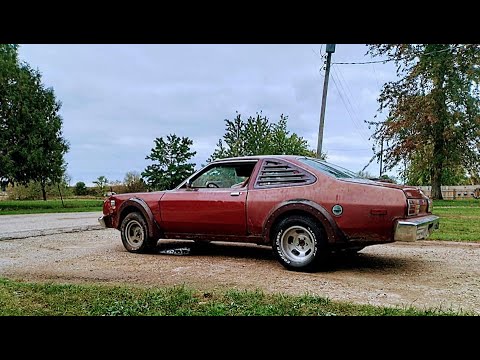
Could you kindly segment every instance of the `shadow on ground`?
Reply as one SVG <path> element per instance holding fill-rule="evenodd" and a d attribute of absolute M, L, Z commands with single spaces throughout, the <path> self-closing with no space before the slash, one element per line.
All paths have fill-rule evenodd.
<path fill-rule="evenodd" d="M 241 244 L 218 242 L 199 242 L 178 240 L 160 240 L 154 253 L 160 255 L 183 256 L 215 256 L 272 261 L 277 261 L 270 246 L 263 246 L 241 243 Z M 326 265 L 319 270 L 325 272 L 346 271 L 350 270 L 361 271 L 363 270 L 371 272 L 373 270 L 383 271 L 388 270 L 411 270 L 415 267 L 420 266 L 416 260 L 395 256 L 389 256 L 366 253 L 358 252 L 360 253 L 332 253 Z"/>

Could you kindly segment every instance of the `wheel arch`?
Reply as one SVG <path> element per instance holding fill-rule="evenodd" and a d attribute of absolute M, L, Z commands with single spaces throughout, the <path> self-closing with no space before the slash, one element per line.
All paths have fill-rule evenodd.
<path fill-rule="evenodd" d="M 293 199 L 281 203 L 272 210 L 264 223 L 262 235 L 266 243 L 272 243 L 271 237 L 271 232 L 274 228 L 276 224 L 286 217 L 293 215 L 302 215 L 312 218 L 321 225 L 325 232 L 327 237 L 327 242 L 330 244 L 337 243 L 345 241 L 345 237 L 330 214 L 320 205 L 312 201 L 304 199 Z"/>
<path fill-rule="evenodd" d="M 137 198 L 130 198 L 122 203 L 119 209 L 118 214 L 119 214 L 118 221 L 118 229 L 120 229 L 122 222 L 127 215 L 132 212 L 140 212 L 147 222 L 148 232 L 149 237 L 154 238 L 159 238 L 160 230 L 157 225 L 155 221 L 153 213 L 149 207 L 144 200 Z"/>

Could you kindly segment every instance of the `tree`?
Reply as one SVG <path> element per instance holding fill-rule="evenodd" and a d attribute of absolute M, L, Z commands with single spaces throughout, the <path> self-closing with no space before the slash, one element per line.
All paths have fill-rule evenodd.
<path fill-rule="evenodd" d="M 422 151 L 420 151 L 415 154 L 412 154 L 408 167 L 404 170 L 407 184 L 417 186 L 429 186 L 431 183 L 431 176 L 428 162 L 431 160 L 429 156 Z M 448 167 L 444 167 L 442 175 L 442 185 L 459 185 L 467 181 L 467 177 L 465 171 L 465 169 L 461 163 L 455 163 Z"/>
<path fill-rule="evenodd" d="M 78 196 L 87 195 L 88 191 L 88 190 L 85 183 L 80 181 L 75 184 L 74 190 L 74 194 Z"/>
<path fill-rule="evenodd" d="M 360 177 L 368 179 L 372 178 L 376 177 L 367 171 L 362 171 L 362 170 L 355 173 Z"/>
<path fill-rule="evenodd" d="M 161 190 L 172 189 L 188 177 L 193 174 L 195 165 L 196 164 L 187 162 L 196 154 L 196 151 L 189 151 L 194 142 L 187 137 L 179 137 L 174 134 L 169 134 L 164 141 L 163 137 L 154 139 L 155 147 L 151 149 L 151 154 L 146 157 L 146 159 L 158 162 L 148 166 L 141 175 L 146 181 L 150 189 Z"/>
<path fill-rule="evenodd" d="M 237 112 L 237 116 L 233 120 L 225 119 L 226 126 L 223 138 L 219 140 L 213 153 L 206 162 L 209 162 L 221 158 L 254 155 L 266 155 L 285 154 L 311 156 L 315 157 L 316 153 L 308 148 L 308 144 L 306 140 L 294 133 L 290 135 L 287 129 L 287 124 L 288 116 L 281 114 L 278 123 L 270 123 L 268 118 L 261 113 L 257 113 L 255 117 L 250 116 L 246 121 L 241 118 L 241 114 Z"/>
<path fill-rule="evenodd" d="M 46 186 L 50 184 L 59 184 L 62 180 L 66 167 L 63 155 L 69 150 L 69 145 L 62 135 L 62 119 L 59 114 L 61 103 L 56 100 L 53 88 L 46 88 L 42 83 L 40 72 L 31 68 L 28 64 L 19 62 L 17 53 L 18 45 L 0 45 L 0 168 L 0 178 L 4 181 L 26 185 L 31 181 L 39 183 L 41 187 L 43 199 L 46 200 Z"/>
<path fill-rule="evenodd" d="M 13 106 L 12 94 L 15 88 L 15 83 L 18 76 L 19 69 L 18 62 L 18 45 L 8 44 L 0 44 L 0 179 L 2 186 L 6 186 L 10 181 L 13 185 L 12 175 L 15 165 L 10 152 L 9 144 L 12 133 L 12 127 L 14 122 L 12 118 Z"/>
<path fill-rule="evenodd" d="M 369 45 L 369 53 L 373 56 L 386 56 L 388 60 L 393 60 L 397 66 L 397 75 L 401 79 L 384 84 L 378 100 L 380 105 L 379 111 L 389 110 L 385 122 L 368 122 L 375 127 L 373 139 L 379 144 L 385 140 L 388 144 L 383 153 L 386 171 L 398 164 L 404 164 L 423 175 L 422 183 L 430 183 L 432 187 L 432 198 L 442 199 L 441 185 L 446 183 L 461 167 L 461 172 L 478 172 L 480 165 L 480 104 L 479 100 L 480 60 L 480 46 L 460 44 L 388 44 L 386 45 Z M 380 158 L 380 152 L 375 153 Z"/>
<path fill-rule="evenodd" d="M 141 174 L 135 171 L 130 171 L 126 173 L 124 180 L 124 184 L 126 188 L 126 191 L 130 193 L 137 192 L 143 192 L 147 190 L 146 184 L 145 183 L 141 177 Z"/>
<path fill-rule="evenodd" d="M 98 188 L 98 192 L 102 197 L 105 192 L 106 188 L 107 188 L 108 180 L 104 175 L 100 176 L 95 180 L 92 182 L 97 185 Z"/>

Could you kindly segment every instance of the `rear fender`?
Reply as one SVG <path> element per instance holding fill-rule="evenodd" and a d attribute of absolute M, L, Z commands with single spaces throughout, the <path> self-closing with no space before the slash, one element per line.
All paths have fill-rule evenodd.
<path fill-rule="evenodd" d="M 287 212 L 300 211 L 309 214 L 322 224 L 326 232 L 328 243 L 336 243 L 345 242 L 346 239 L 343 233 L 338 227 L 331 215 L 327 211 L 327 210 L 320 205 L 312 201 L 304 199 L 295 199 L 293 200 L 285 201 L 273 209 L 265 222 L 263 227 L 264 231 L 262 235 L 266 243 L 270 243 L 270 235 L 273 224 L 275 224 L 276 220 Z"/>

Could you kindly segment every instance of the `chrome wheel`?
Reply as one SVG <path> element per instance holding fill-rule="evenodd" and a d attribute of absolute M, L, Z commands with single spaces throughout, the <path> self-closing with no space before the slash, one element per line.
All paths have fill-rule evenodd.
<path fill-rule="evenodd" d="M 125 228 L 125 239 L 129 246 L 133 249 L 137 249 L 141 247 L 145 239 L 145 235 L 144 230 L 141 224 L 136 220 L 132 220 L 130 221 L 129 221 Z"/>
<path fill-rule="evenodd" d="M 290 227 L 281 235 L 280 244 L 281 250 L 286 258 L 291 261 L 300 264 L 309 262 L 315 255 L 315 235 L 311 231 L 304 227 L 299 225 Z"/>

